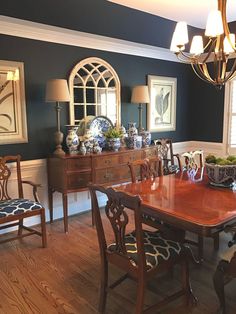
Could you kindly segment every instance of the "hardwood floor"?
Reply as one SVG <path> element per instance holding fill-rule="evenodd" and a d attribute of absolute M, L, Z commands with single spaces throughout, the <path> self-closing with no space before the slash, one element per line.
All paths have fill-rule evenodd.
<path fill-rule="evenodd" d="M 45 313 L 49 314 L 58 313 L 71 313 L 88 314 L 97 313 L 99 285 L 99 276 L 100 262 L 95 229 L 91 227 L 91 214 L 87 213 L 69 218 L 69 234 L 64 234 L 62 221 L 56 221 L 51 225 L 47 225 L 48 248 L 44 249 L 40 247 L 41 243 L 39 237 L 31 237 L 1 245 L 0 250 L 0 313 L 14 314 L 19 313 Z M 205 239 L 204 262 L 201 267 L 191 265 L 190 273 L 194 292 L 198 299 L 198 304 L 194 307 L 186 307 L 184 299 L 180 299 L 157 312 L 164 314 L 182 313 L 205 314 L 216 313 L 218 302 L 213 288 L 212 277 L 218 258 L 218 253 L 214 252 L 212 239 Z M 126 314 L 132 313 L 136 290 L 135 282 L 128 280 L 115 289 L 119 297 L 109 295 L 106 309 L 106 313 Z M 173 278 L 168 274 L 155 278 L 151 283 L 145 299 L 146 304 L 152 303 L 158 297 L 162 297 L 180 285 L 180 272 L 176 267 Z M 229 313 L 236 313 L 236 280 L 226 286 L 227 303 L 229 307 Z M 221 234 L 220 248 L 226 248 L 230 235 Z M 110 277 L 113 281 L 119 273 L 117 269 L 110 267 Z"/>

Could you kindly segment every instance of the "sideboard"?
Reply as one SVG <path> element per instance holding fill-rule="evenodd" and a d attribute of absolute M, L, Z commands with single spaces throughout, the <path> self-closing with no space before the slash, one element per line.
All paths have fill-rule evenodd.
<path fill-rule="evenodd" d="M 56 191 L 61 193 L 62 197 L 64 221 L 64 228 L 65 232 L 68 232 L 68 198 L 67 200 L 68 193 L 79 192 L 87 189 L 88 183 L 103 184 L 116 184 L 129 181 L 130 179 L 130 172 L 127 163 L 131 161 L 148 158 L 157 154 L 157 150 L 156 146 L 150 146 L 150 147 L 139 149 L 129 149 L 123 148 L 116 152 L 112 152 L 104 151 L 100 154 L 72 155 L 67 154 L 64 156 L 52 156 L 47 159 L 48 183 L 48 196 L 49 202 L 50 222 L 53 223 L 53 193 Z"/>

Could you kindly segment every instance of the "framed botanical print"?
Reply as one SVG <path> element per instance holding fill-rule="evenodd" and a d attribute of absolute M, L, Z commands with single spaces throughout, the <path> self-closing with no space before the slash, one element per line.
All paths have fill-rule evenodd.
<path fill-rule="evenodd" d="M 26 113 L 25 98 L 24 75 L 24 66 L 22 62 L 6 61 L 0 60 L 0 144 L 6 144 L 23 143 L 28 142 L 27 129 Z"/>
<path fill-rule="evenodd" d="M 156 76 L 148 75 L 148 84 L 150 96 L 150 102 L 147 109 L 147 125 L 148 129 L 152 132 L 174 131 L 176 126 L 176 101 L 177 83 L 177 79 L 172 77 L 168 77 Z"/>

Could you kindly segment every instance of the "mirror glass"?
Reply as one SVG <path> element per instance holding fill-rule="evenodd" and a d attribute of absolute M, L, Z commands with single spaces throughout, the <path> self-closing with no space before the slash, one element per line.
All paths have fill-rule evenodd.
<path fill-rule="evenodd" d="M 71 98 L 70 105 L 70 124 L 74 125 L 78 123 L 87 116 L 99 116 L 101 115 L 109 117 L 113 124 L 120 125 L 120 82 L 117 74 L 110 64 L 99 58 L 95 58 L 88 58 L 78 63 L 72 70 L 69 79 L 69 85 Z"/>

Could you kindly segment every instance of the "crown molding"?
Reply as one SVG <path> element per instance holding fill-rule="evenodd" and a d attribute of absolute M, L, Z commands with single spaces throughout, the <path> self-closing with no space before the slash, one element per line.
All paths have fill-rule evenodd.
<path fill-rule="evenodd" d="M 0 16 L 0 32 L 1 34 L 49 42 L 67 45 L 113 52 L 156 59 L 179 62 L 175 55 L 168 49 L 154 46 L 141 44 L 129 41 L 117 39 L 109 37 L 87 33 L 39 23 L 24 20 L 1 15 Z"/>

